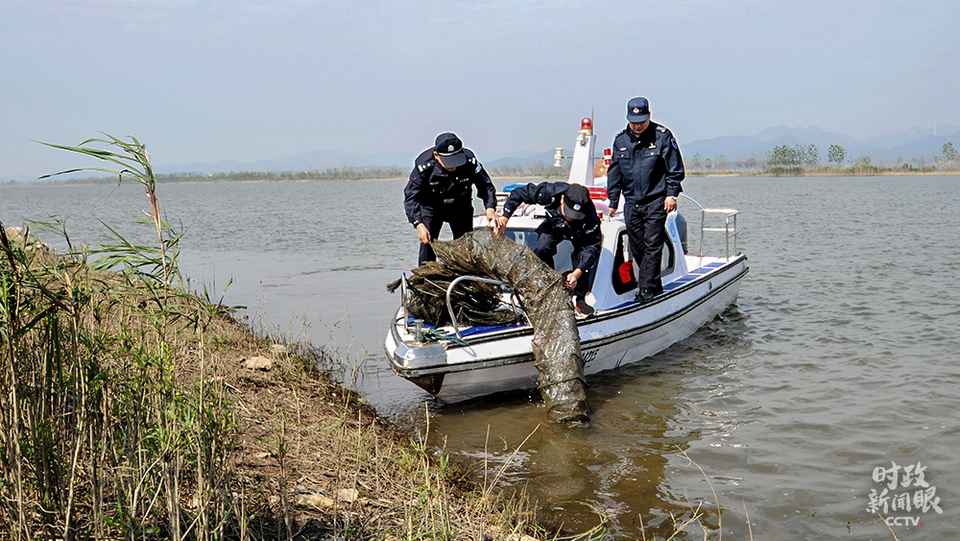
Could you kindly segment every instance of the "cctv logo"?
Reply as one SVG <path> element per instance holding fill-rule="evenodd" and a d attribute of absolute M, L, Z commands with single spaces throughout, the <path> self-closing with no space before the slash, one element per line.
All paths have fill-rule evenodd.
<path fill-rule="evenodd" d="M 920 521 L 920 517 L 889 517 L 884 519 L 889 525 L 898 526 L 921 526 L 924 524 Z"/>

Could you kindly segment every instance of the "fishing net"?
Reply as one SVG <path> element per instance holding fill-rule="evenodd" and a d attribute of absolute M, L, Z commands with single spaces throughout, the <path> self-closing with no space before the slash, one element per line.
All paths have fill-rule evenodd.
<path fill-rule="evenodd" d="M 527 319 L 534 329 L 533 352 L 539 375 L 539 389 L 546 403 L 551 420 L 561 423 L 576 424 L 588 422 L 580 340 L 569 292 L 565 289 L 563 277 L 540 260 L 527 246 L 493 234 L 488 228 L 482 228 L 452 241 L 435 241 L 431 244 L 441 262 L 431 262 L 414 270 L 413 277 L 409 281 L 411 291 L 408 309 L 414 316 L 435 324 L 449 321 L 445 300 L 446 288 L 452 280 L 465 274 L 500 280 L 507 283 L 520 299 Z M 501 318 L 504 323 L 514 320 L 513 311 L 500 310 L 500 286 L 469 281 L 470 292 L 455 296 L 454 305 L 464 302 L 464 318 Z M 399 282 L 388 285 L 392 292 L 399 286 Z"/>
<path fill-rule="evenodd" d="M 439 327 L 453 325 L 446 303 L 446 293 L 450 283 L 464 274 L 440 262 L 435 261 L 426 263 L 412 270 L 408 281 L 407 309 L 410 315 Z M 512 310 L 505 310 L 501 302 L 501 286 L 477 281 L 468 280 L 459 282 L 451 294 L 451 302 L 458 326 L 503 325 L 516 322 L 516 316 Z M 400 279 L 387 285 L 388 291 L 393 292 L 400 286 Z M 465 273 L 472 276 L 478 273 Z"/>

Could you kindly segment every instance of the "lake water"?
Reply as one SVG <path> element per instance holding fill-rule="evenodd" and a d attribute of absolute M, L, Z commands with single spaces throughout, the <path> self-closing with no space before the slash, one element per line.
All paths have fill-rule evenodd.
<path fill-rule="evenodd" d="M 546 423 L 546 412 L 535 393 L 444 407 L 385 367 L 381 342 L 398 299 L 383 286 L 416 264 L 417 238 L 402 213 L 402 181 L 173 184 L 158 187 L 169 222 L 186 226 L 180 263 L 184 272 L 218 294 L 232 277 L 225 303 L 246 305 L 250 321 L 296 338 L 324 345 L 355 369 L 348 378 L 382 414 L 414 432 L 426 432 L 425 411 L 430 411 L 429 438 L 435 445 L 487 468 L 489 477 L 522 488 L 544 506 L 546 518 L 582 532 L 606 516 L 610 539 L 636 539 L 671 533 L 673 517 L 688 518 L 699 503 L 710 527 L 717 527 L 719 505 L 723 537 L 730 539 L 894 539 L 891 533 L 868 508 L 873 494 L 899 539 L 960 539 L 960 466 L 956 453 L 960 431 L 960 177 L 874 177 L 868 178 L 692 178 L 684 182 L 685 192 L 705 205 L 742 209 L 739 246 L 751 263 L 736 305 L 688 339 L 643 362 L 589 378 L 588 399 L 594 409 L 591 429 L 570 431 Z M 97 244 L 107 238 L 99 219 L 133 238 L 151 242 L 150 230 L 132 222 L 148 205 L 140 186 L 0 186 L 0 219 L 6 227 L 56 214 L 65 220 L 73 243 Z M 678 538 L 703 539 L 703 531 L 693 525 Z M 40 234 L 48 243 L 64 245 L 47 233 Z"/>

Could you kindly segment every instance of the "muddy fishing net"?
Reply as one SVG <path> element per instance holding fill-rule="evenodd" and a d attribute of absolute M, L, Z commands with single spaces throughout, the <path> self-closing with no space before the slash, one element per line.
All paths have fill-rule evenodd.
<path fill-rule="evenodd" d="M 409 283 L 408 309 L 412 315 L 439 326 L 449 324 L 445 294 L 450 282 L 460 276 L 469 275 L 495 279 L 505 282 L 518 296 L 527 319 L 534 329 L 533 352 L 539 375 L 539 389 L 547 405 L 551 420 L 562 423 L 579 424 L 588 421 L 579 334 L 569 292 L 565 289 L 563 277 L 540 260 L 527 246 L 493 234 L 488 228 L 482 228 L 452 241 L 435 241 L 431 244 L 441 262 L 431 262 L 415 269 Z M 457 289 L 464 288 L 465 293 L 451 295 L 455 307 L 462 303 L 465 320 L 481 322 L 473 324 L 503 324 L 516 320 L 512 310 L 502 310 L 500 299 L 500 286 L 469 281 L 458 284 Z M 387 287 L 393 292 L 400 285 L 398 280 Z"/>
<path fill-rule="evenodd" d="M 412 270 L 408 281 L 407 308 L 409 315 L 417 319 L 421 319 L 437 327 L 453 325 L 446 303 L 446 292 L 451 282 L 464 275 L 440 262 L 435 261 L 426 263 Z M 451 303 L 459 327 L 469 326 L 502 325 L 516 322 L 517 318 L 513 311 L 504 309 L 500 301 L 501 286 L 472 280 L 466 280 L 458 283 L 451 293 Z M 393 292 L 400 286 L 400 279 L 387 285 L 388 291 Z M 478 273 L 465 273 L 476 276 Z"/>

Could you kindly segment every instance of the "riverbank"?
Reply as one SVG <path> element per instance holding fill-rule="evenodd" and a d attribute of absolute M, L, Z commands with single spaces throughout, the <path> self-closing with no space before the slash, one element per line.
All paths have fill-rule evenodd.
<path fill-rule="evenodd" d="M 162 538 L 171 539 L 511 539 L 540 531 L 521 496 L 475 482 L 471 466 L 455 464 L 419 439 L 400 433 L 377 416 L 358 396 L 333 382 L 328 373 L 339 360 L 312 345 L 253 333 L 206 293 L 163 287 L 157 272 L 116 274 L 91 267 L 84 254 L 59 257 L 34 237 L 18 238 L 13 230 L 0 234 L 0 273 L 3 277 L 0 352 L 4 363 L 0 409 L 4 495 L 0 534 L 5 539 L 61 538 L 70 539 Z"/>

